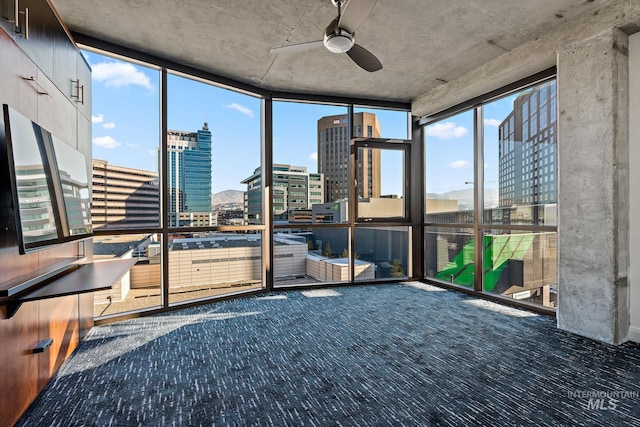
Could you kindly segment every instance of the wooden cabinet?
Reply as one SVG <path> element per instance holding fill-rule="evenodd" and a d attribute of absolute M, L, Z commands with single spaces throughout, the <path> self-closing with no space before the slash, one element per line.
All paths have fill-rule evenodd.
<path fill-rule="evenodd" d="M 90 70 L 84 59 L 80 57 L 78 50 L 70 40 L 66 28 L 58 21 L 57 17 L 46 0 L 0 0 L 0 26 L 9 36 L 52 82 L 65 97 L 74 104 L 79 103 L 85 115 L 90 114 L 90 99 L 85 100 L 90 93 Z M 17 15 L 18 25 L 14 24 Z"/>
<path fill-rule="evenodd" d="M 0 28 L 4 29 L 7 34 L 13 34 L 15 31 L 15 0 L 0 0 Z"/>
<path fill-rule="evenodd" d="M 78 310 L 79 332 L 79 340 L 82 341 L 86 336 L 94 325 L 94 297 L 93 293 L 87 293 L 83 294 L 78 294 Z"/>
<path fill-rule="evenodd" d="M 50 347 L 39 356 L 38 387 L 41 390 L 78 345 L 79 339 L 78 294 L 62 297 L 38 301 L 39 326 L 39 340 L 52 339 L 53 341 Z"/>
<path fill-rule="evenodd" d="M 7 319 L 5 308 L 0 309 L 0 335 L 2 343 L 0 354 L 0 364 L 3 374 L 0 379 L 0 426 L 9 426 L 13 425 L 39 392 L 37 375 L 32 375 L 39 370 L 38 355 L 34 354 L 32 350 L 39 341 L 38 314 L 38 302 L 34 301 L 26 304 L 13 318 Z"/>
<path fill-rule="evenodd" d="M 38 97 L 38 108 L 37 123 L 44 128 L 48 130 L 55 136 L 64 142 L 75 147 L 77 146 L 77 127 L 76 106 L 65 97 L 40 69 L 37 74 L 38 83 L 46 90 L 47 95 L 42 95 Z"/>
<path fill-rule="evenodd" d="M 46 0 L 18 0 L 20 32 L 16 32 L 15 19 L 15 0 L 0 0 L 0 104 L 7 104 L 46 129 L 63 141 L 84 153 L 87 158 L 87 171 L 91 172 L 91 73 L 87 64 Z M 64 361 L 74 350 L 93 325 L 93 294 L 69 295 L 24 302 L 11 318 L 5 305 L 0 306 L 0 427 L 13 425 Z M 39 271 L 51 271 L 64 260 L 81 258 L 84 254 L 84 242 L 68 243 L 22 255 L 19 252 L 15 226 L 3 225 L 0 229 L 0 282 L 6 282 Z M 13 202 L 10 196 L 6 198 L 8 177 L 6 165 L 0 165 L 0 209 L 0 219 L 12 223 Z M 34 353 L 33 349 L 42 339 L 53 339 L 52 343 L 43 353 Z M 4 120 L 0 115 L 0 140 L 3 139 Z M 27 8 L 29 17 L 28 38 L 25 30 Z M 78 92 L 78 78 L 85 94 Z M 79 96 L 84 95 L 84 104 Z"/>
<path fill-rule="evenodd" d="M 54 59 L 53 39 L 54 25 L 58 24 L 55 15 L 45 0 L 16 0 L 18 3 L 18 32 L 14 32 L 16 42 L 29 56 L 38 66 L 43 72 L 50 76 L 53 74 L 53 57 Z"/>
<path fill-rule="evenodd" d="M 43 71 L 50 75 L 53 70 L 53 34 L 59 23 L 53 11 L 46 0 L 0 0 L 0 25 L 14 40 L 30 58 L 34 60 Z"/>
<path fill-rule="evenodd" d="M 64 362 L 78 346 L 80 340 L 84 338 L 93 325 L 93 294 L 81 294 L 43 300 L 27 302 L 16 312 L 15 316 L 8 318 L 5 306 L 0 308 L 0 338 L 3 344 L 0 353 L 0 365 L 4 373 L 0 379 L 0 427 L 12 426 Z M 47 339 L 53 340 L 52 344 L 42 352 L 33 352 L 39 342 Z"/>
<path fill-rule="evenodd" d="M 0 101 L 4 104 L 8 104 L 20 112 L 28 117 L 37 117 L 37 107 L 38 89 L 35 82 L 23 79 L 23 77 L 29 78 L 37 76 L 37 67 L 21 50 L 16 48 L 13 41 L 8 34 L 0 30 L 0 51 L 2 54 L 2 59 L 0 62 L 0 79 L 2 90 Z"/>
<path fill-rule="evenodd" d="M 77 80 L 77 62 L 82 60 L 75 46 L 69 43 L 69 38 L 61 25 L 59 25 L 52 34 L 53 40 L 52 40 L 55 53 L 53 64 L 53 70 L 52 79 L 54 83 L 65 97 L 74 104 L 76 104 L 78 91 L 76 82 Z"/>
<path fill-rule="evenodd" d="M 84 57 L 81 55 L 77 57 L 77 66 L 76 71 L 77 85 L 79 85 L 80 91 L 78 96 L 76 99 L 78 110 L 90 123 L 91 121 L 92 108 L 91 107 L 92 103 L 91 82 L 91 70 L 89 65 L 86 61 Z"/>

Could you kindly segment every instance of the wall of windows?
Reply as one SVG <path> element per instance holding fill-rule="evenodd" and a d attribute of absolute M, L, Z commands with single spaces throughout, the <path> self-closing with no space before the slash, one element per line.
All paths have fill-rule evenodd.
<path fill-rule="evenodd" d="M 121 314 L 127 312 L 162 308 L 163 303 L 162 282 L 162 234 L 158 232 L 139 232 L 131 234 L 96 234 L 93 239 L 94 261 L 99 261 L 117 258 L 124 259 L 136 259 L 135 263 L 118 283 L 114 285 L 111 289 L 94 293 L 94 316 L 98 318 Z"/>
<path fill-rule="evenodd" d="M 411 253 L 411 226 L 407 225 L 409 221 L 409 206 L 410 202 L 408 184 L 411 178 L 409 144 L 405 142 L 410 138 L 410 116 L 405 112 L 395 111 L 366 107 L 355 107 L 354 116 L 374 117 L 375 121 L 371 127 L 365 126 L 357 136 L 377 138 L 380 142 L 356 142 L 357 151 L 354 160 L 357 168 L 356 183 L 358 201 L 355 212 L 354 237 L 354 245 L 355 269 L 365 268 L 368 263 L 376 280 L 395 280 L 412 276 Z M 365 274 L 355 275 L 355 281 L 365 281 L 372 279 Z"/>
<path fill-rule="evenodd" d="M 556 80 L 549 80 L 428 125 L 425 129 L 426 200 L 425 209 L 426 277 L 475 290 L 554 308 L 557 301 L 557 170 Z"/>
<path fill-rule="evenodd" d="M 551 308 L 556 306 L 557 262 L 557 170 L 556 87 L 553 79 L 427 124 L 424 129 L 424 200 L 409 192 L 410 182 L 417 177 L 410 144 L 408 112 L 357 106 L 270 100 L 267 94 L 248 94 L 216 86 L 212 81 L 191 75 L 87 52 L 94 66 L 94 150 L 94 170 L 94 207 L 111 208 L 108 193 L 124 187 L 134 188 L 124 195 L 118 193 L 124 207 L 119 217 L 97 229 L 95 257 L 132 256 L 140 258 L 133 273 L 112 296 L 108 292 L 96 299 L 96 316 L 108 316 L 130 311 L 151 309 L 227 295 L 283 287 L 406 278 L 413 276 L 412 253 L 417 244 L 424 249 L 424 278 Z M 417 203 L 423 204 L 424 222 L 419 228 L 409 218 Z M 375 139 L 376 143 L 351 149 L 350 137 Z M 140 115 L 138 126 L 119 118 L 131 109 Z M 349 208 L 350 195 L 357 197 L 357 207 Z M 424 226 L 421 243 L 413 233 Z"/>
<path fill-rule="evenodd" d="M 92 68 L 92 147 L 93 183 L 92 218 L 94 231 L 106 230 L 154 228 L 160 227 L 160 178 L 156 160 L 157 152 L 160 146 L 160 70 L 148 64 L 143 65 L 93 52 L 82 51 Z"/>
<path fill-rule="evenodd" d="M 553 79 L 435 121 L 424 126 L 424 160 L 416 162 L 408 111 L 352 105 L 270 99 L 270 93 L 224 88 L 202 77 L 85 51 L 94 68 L 94 220 L 96 224 L 96 257 L 134 256 L 140 259 L 117 291 L 96 298 L 96 316 L 109 316 L 131 311 L 155 309 L 227 295 L 303 285 L 364 282 L 385 279 L 396 280 L 413 276 L 415 247 L 424 252 L 423 278 L 522 301 L 555 308 L 557 276 L 557 170 L 556 87 Z M 424 173 L 424 198 L 410 189 L 419 173 Z M 358 146 L 351 148 L 351 137 L 372 139 Z M 409 213 L 424 212 L 424 222 L 412 217 Z M 122 211 L 112 216 L 105 211 L 117 207 Z"/>
<path fill-rule="evenodd" d="M 315 102 L 274 101 L 267 92 L 223 87 L 194 70 L 168 63 L 157 67 L 120 56 L 84 51 L 94 67 L 94 158 L 93 198 L 96 229 L 94 258 L 125 257 L 138 259 L 132 269 L 114 289 L 96 294 L 95 313 L 97 319 L 150 310 L 163 310 L 173 305 L 197 302 L 217 297 L 257 292 L 281 287 L 347 283 L 409 277 L 411 270 L 411 228 L 408 224 L 408 150 L 361 147 L 357 152 L 358 216 L 393 220 L 374 225 L 358 220 L 349 207 L 352 166 L 351 137 L 408 139 L 408 105 L 394 109 L 356 107 L 347 100 L 342 105 Z"/>
<path fill-rule="evenodd" d="M 95 294 L 95 316 L 99 318 L 146 310 L 161 309 L 170 305 L 263 288 L 263 230 L 261 213 L 253 216 L 247 207 L 249 198 L 263 194 L 261 181 L 252 182 L 249 189 L 245 181 L 261 163 L 261 102 L 259 98 L 216 86 L 210 81 L 102 53 L 83 51 L 93 68 L 93 200 L 92 219 L 95 225 L 94 261 L 112 258 L 134 258 L 138 260 L 115 288 Z"/>
<path fill-rule="evenodd" d="M 244 291 L 262 289 L 262 266 L 263 250 L 261 209 L 250 204 L 256 198 L 260 200 L 263 186 L 259 179 L 247 184 L 261 163 L 261 135 L 260 102 L 258 98 L 216 86 L 212 82 L 168 70 L 167 79 L 167 133 L 166 142 L 167 198 L 168 252 L 168 299 L 170 304 L 179 303 Z"/>
<path fill-rule="evenodd" d="M 277 101 L 273 105 L 273 199 L 274 287 L 286 287 L 304 284 L 341 283 L 397 277 L 406 277 L 408 244 L 406 229 L 370 228 L 360 231 L 350 218 L 351 165 L 352 159 L 351 136 L 381 138 L 384 132 L 397 138 L 407 138 L 408 113 L 388 110 L 354 108 L 351 133 L 349 127 L 349 109 L 345 106 Z M 405 160 L 403 151 L 361 148 L 356 159 L 356 180 L 359 184 L 358 193 L 359 213 L 385 213 L 381 217 L 403 217 L 405 196 L 404 177 Z M 405 245 L 395 253 L 386 243 L 391 236 L 397 235 L 397 243 Z M 293 253 L 286 256 L 278 255 L 283 251 Z"/>
<path fill-rule="evenodd" d="M 289 287 L 304 284 L 347 283 L 350 279 L 349 257 L 348 253 L 349 233 L 346 203 L 348 196 L 349 164 L 349 147 L 348 110 L 347 106 L 280 101 L 274 101 L 273 106 L 273 201 L 274 287 Z"/>

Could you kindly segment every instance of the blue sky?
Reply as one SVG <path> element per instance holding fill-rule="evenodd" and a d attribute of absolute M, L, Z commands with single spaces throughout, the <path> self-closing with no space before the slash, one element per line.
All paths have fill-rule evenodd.
<path fill-rule="evenodd" d="M 92 66 L 93 156 L 116 165 L 156 171 L 156 150 L 160 141 L 159 116 L 159 71 L 85 51 L 83 52 Z M 207 121 L 212 132 L 213 150 L 212 185 L 214 193 L 228 189 L 246 190 L 241 180 L 251 175 L 260 162 L 260 99 L 223 89 L 175 75 L 168 75 L 168 129 L 196 132 Z M 427 191 L 441 193 L 455 189 L 472 188 L 464 182 L 473 181 L 473 156 L 472 113 L 465 113 L 432 125 L 427 130 Z M 345 107 L 285 102 L 275 102 L 274 107 L 274 162 L 307 167 L 310 172 L 317 172 L 316 136 L 317 121 L 320 117 L 346 113 Z M 487 187 L 496 188 L 498 168 L 497 143 L 497 126 L 511 110 L 513 97 L 488 105 L 485 109 L 485 171 Z M 382 137 L 407 138 L 406 114 L 392 111 L 355 109 L 377 113 L 381 125 Z M 397 159 L 383 157 L 383 194 L 400 194 L 400 176 Z"/>
<path fill-rule="evenodd" d="M 430 193 L 443 193 L 454 190 L 471 189 L 474 180 L 473 159 L 473 111 L 468 111 L 428 126 L 426 130 L 426 191 Z M 515 95 L 495 101 L 484 106 L 484 163 L 485 189 L 498 189 L 499 160 L 498 155 L 498 127 L 507 115 L 512 111 Z"/>

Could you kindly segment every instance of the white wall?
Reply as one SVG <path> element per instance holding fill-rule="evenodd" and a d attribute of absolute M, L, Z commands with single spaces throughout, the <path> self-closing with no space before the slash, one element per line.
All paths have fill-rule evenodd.
<path fill-rule="evenodd" d="M 629 270 L 630 294 L 630 322 L 629 339 L 636 342 L 640 342 L 640 166 L 640 129 L 640 32 L 629 36 L 629 124 L 629 155 L 630 161 L 629 176 L 630 186 L 629 190 L 630 222 L 630 266 Z"/>

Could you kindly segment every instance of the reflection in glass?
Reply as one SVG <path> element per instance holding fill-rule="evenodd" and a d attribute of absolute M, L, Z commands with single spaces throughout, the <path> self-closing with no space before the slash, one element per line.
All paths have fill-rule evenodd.
<path fill-rule="evenodd" d="M 274 248 L 274 287 L 283 287 L 304 284 L 314 284 L 344 282 L 348 282 L 350 272 L 348 260 L 348 228 L 306 228 L 293 231 L 289 230 L 276 231 L 273 236 Z"/>
<path fill-rule="evenodd" d="M 86 234 L 91 232 L 90 197 L 86 159 L 84 155 L 71 147 L 54 136 L 52 137 L 54 150 L 66 213 L 67 221 L 70 235 L 79 235 Z"/>
<path fill-rule="evenodd" d="M 474 284 L 474 244 L 473 229 L 462 229 L 439 227 L 428 227 L 426 231 L 426 273 L 427 277 L 472 288 Z"/>
<path fill-rule="evenodd" d="M 182 233 L 169 235 L 169 302 L 173 303 L 222 295 L 235 292 L 262 288 L 262 235 L 257 233 L 203 232 L 201 233 Z"/>
<path fill-rule="evenodd" d="M 162 306 L 161 269 L 161 235 L 156 233 L 148 233 L 146 234 L 138 234 L 94 236 L 93 241 L 94 262 L 100 262 L 115 259 L 137 259 L 137 261 L 118 283 L 109 290 L 94 292 L 94 317 L 100 317 Z"/>
<path fill-rule="evenodd" d="M 401 226 L 399 227 L 363 227 L 355 229 L 355 246 L 356 268 L 355 281 L 361 281 L 379 279 L 398 279 L 407 277 L 410 273 L 409 268 L 409 227 Z"/>
<path fill-rule="evenodd" d="M 484 291 L 498 294 L 520 300 L 540 304 L 546 307 L 555 307 L 557 298 L 557 232 L 522 232 L 499 230 L 493 230 L 485 234 L 484 241 L 485 245 L 484 262 Z"/>
<path fill-rule="evenodd" d="M 49 186 L 50 177 L 46 167 L 46 155 L 44 151 L 44 139 L 50 140 L 50 134 L 34 123 L 28 118 L 14 110 L 9 108 L 10 120 L 10 133 L 17 191 L 22 238 L 25 245 L 59 239 L 59 235 L 55 220 L 55 212 Z"/>

